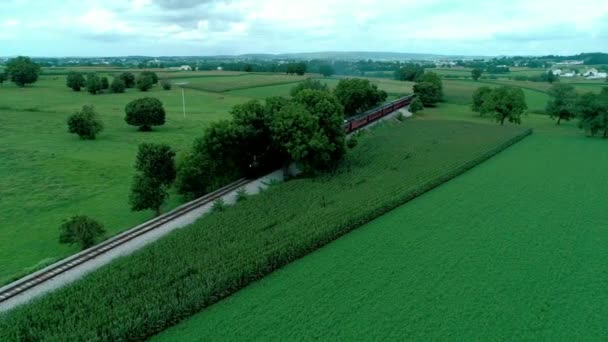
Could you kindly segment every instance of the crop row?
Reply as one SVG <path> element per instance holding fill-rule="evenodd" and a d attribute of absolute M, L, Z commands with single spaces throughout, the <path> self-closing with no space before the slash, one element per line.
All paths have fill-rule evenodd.
<path fill-rule="evenodd" d="M 54 341 L 141 340 L 159 332 L 275 270 L 469 169 L 528 135 L 531 131 L 515 127 L 501 127 L 449 121 L 414 120 L 404 123 L 384 124 L 365 134 L 357 146 L 334 173 L 310 179 L 297 179 L 274 187 L 225 210 L 207 216 L 185 229 L 178 231 L 126 258 L 120 259 L 74 284 L 0 317 L 0 341 L 50 340 Z"/>

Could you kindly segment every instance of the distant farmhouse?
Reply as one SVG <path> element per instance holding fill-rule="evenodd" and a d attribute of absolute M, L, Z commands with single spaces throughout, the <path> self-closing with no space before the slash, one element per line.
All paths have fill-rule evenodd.
<path fill-rule="evenodd" d="M 557 69 L 547 70 L 547 73 L 552 72 L 555 76 L 567 78 L 579 77 L 583 77 L 589 80 L 600 79 L 604 79 L 608 78 L 608 73 L 604 72 L 601 72 L 595 68 L 591 68 L 580 74 L 579 75 L 575 69 L 575 71 L 564 69 Z M 581 63 L 576 64 L 572 63 L 569 65 L 576 65 Z M 579 62 L 577 61 L 570 61 L 573 62 Z M 563 62 L 559 64 L 564 64 Z"/>
<path fill-rule="evenodd" d="M 173 70 L 186 71 L 192 71 L 192 67 L 188 65 L 183 65 L 179 67 L 170 67 L 169 70 Z"/>

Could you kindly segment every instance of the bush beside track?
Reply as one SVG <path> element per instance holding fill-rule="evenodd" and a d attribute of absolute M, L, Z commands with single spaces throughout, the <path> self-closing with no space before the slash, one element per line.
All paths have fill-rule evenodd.
<path fill-rule="evenodd" d="M 344 234 L 466 171 L 529 135 L 532 131 L 513 126 L 505 127 L 472 124 L 454 121 L 434 121 L 414 120 L 399 124 L 391 123 L 380 125 L 361 137 L 359 146 L 349 154 L 343 164 L 332 174 L 310 179 L 298 179 L 281 184 L 224 211 L 212 214 L 127 258 L 120 259 L 74 284 L 0 317 L 0 341 L 50 340 L 141 340 L 161 331 L 288 263 L 309 253 Z"/>

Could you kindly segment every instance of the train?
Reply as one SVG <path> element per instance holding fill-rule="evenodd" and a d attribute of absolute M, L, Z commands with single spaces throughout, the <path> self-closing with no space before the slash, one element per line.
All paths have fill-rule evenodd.
<path fill-rule="evenodd" d="M 415 95 L 408 95 L 381 106 L 356 115 L 349 118 L 345 121 L 343 126 L 345 131 L 347 134 L 357 130 L 397 110 L 408 106 L 414 99 Z"/>

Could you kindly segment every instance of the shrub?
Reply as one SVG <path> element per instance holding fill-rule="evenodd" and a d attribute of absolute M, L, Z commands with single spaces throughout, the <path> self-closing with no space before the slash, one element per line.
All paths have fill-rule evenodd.
<path fill-rule="evenodd" d="M 416 97 L 412 102 L 409 107 L 409 111 L 414 114 L 424 109 L 424 106 L 420 98 Z"/>
<path fill-rule="evenodd" d="M 114 93 L 124 93 L 125 91 L 126 86 L 124 80 L 120 78 L 116 77 L 115 77 L 112 82 L 111 87 L 111 91 Z"/>
<path fill-rule="evenodd" d="M 87 79 L 86 84 L 87 90 L 90 94 L 95 95 L 100 92 L 101 88 L 101 79 L 95 73 L 91 73 L 87 75 Z"/>
<path fill-rule="evenodd" d="M 96 240 L 103 235 L 105 231 L 102 224 L 86 216 L 76 216 L 64 221 L 60 228 L 61 232 L 59 239 L 59 243 L 70 244 L 79 244 L 82 250 L 83 250 L 94 245 Z"/>
<path fill-rule="evenodd" d="M 170 81 L 165 79 L 161 81 L 161 85 L 164 90 L 170 90 L 172 87 L 172 85 Z"/>
<path fill-rule="evenodd" d="M 153 84 L 154 86 L 154 81 L 152 77 L 148 74 L 143 74 L 142 72 L 137 78 L 136 82 L 136 86 L 140 91 L 145 92 L 152 88 Z"/>
<path fill-rule="evenodd" d="M 241 202 L 247 199 L 248 198 L 248 194 L 245 188 L 241 188 L 237 190 L 236 195 L 236 203 Z"/>
<path fill-rule="evenodd" d="M 355 148 L 358 144 L 358 140 L 356 136 L 354 135 L 352 135 L 347 141 L 346 146 L 350 149 L 351 149 Z"/>
<path fill-rule="evenodd" d="M 66 81 L 66 85 L 70 88 L 75 91 L 79 91 L 86 85 L 86 81 L 82 73 L 72 71 L 68 73 Z"/>
<path fill-rule="evenodd" d="M 104 90 L 109 89 L 109 82 L 108 78 L 104 76 L 105 77 L 101 77 L 100 82 L 101 89 L 100 87 L 100 89 Z"/>
<path fill-rule="evenodd" d="M 126 105 L 125 110 L 126 115 L 125 120 L 129 125 L 138 126 L 140 131 L 150 131 L 152 126 L 164 125 L 165 121 L 165 111 L 161 102 L 161 101 L 155 98 L 146 97 L 138 99 L 132 101 Z"/>
<path fill-rule="evenodd" d="M 212 206 L 211 208 L 211 212 L 223 212 L 227 207 L 223 199 L 221 198 L 219 198 L 214 201 Z"/>
<path fill-rule="evenodd" d="M 68 118 L 67 122 L 69 134 L 70 133 L 78 134 L 81 139 L 94 140 L 97 134 L 103 130 L 103 123 L 98 118 L 93 106 L 84 105 L 81 110 L 76 112 Z"/>
<path fill-rule="evenodd" d="M 132 73 L 128 72 L 122 72 L 117 78 L 121 79 L 125 83 L 125 87 L 128 88 L 132 88 L 135 84 L 135 77 Z"/>

